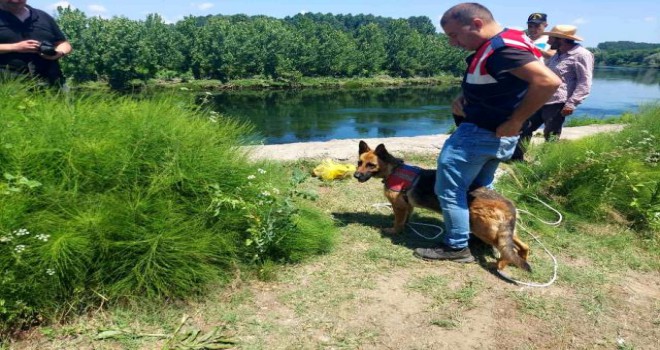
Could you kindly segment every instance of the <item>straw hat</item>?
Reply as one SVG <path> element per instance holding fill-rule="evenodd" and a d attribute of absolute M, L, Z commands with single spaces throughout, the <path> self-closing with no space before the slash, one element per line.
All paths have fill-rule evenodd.
<path fill-rule="evenodd" d="M 551 30 L 547 32 L 543 32 L 542 35 L 546 35 L 554 37 L 569 39 L 577 41 L 582 41 L 583 39 L 575 35 L 577 31 L 577 27 L 572 25 L 555 25 Z"/>

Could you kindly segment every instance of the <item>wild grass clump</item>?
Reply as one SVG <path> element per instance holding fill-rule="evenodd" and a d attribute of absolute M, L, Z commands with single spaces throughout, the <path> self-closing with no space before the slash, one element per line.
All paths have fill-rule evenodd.
<path fill-rule="evenodd" d="M 636 115 L 631 113 L 625 113 L 621 116 L 601 118 L 587 116 L 578 118 L 570 118 L 565 121 L 564 127 L 572 127 L 592 125 L 618 124 L 625 123 L 629 123 L 636 118 Z"/>
<path fill-rule="evenodd" d="M 593 219 L 611 221 L 628 226 L 636 230 L 641 237 L 657 239 L 657 235 L 660 230 L 660 105 L 651 105 L 643 109 L 621 132 L 597 135 L 572 142 L 545 143 L 535 151 L 535 160 L 529 165 L 517 166 L 513 181 L 505 181 L 500 185 L 525 194 L 533 194 L 553 200 L 567 211 L 585 219 Z"/>
<path fill-rule="evenodd" d="M 246 124 L 191 108 L 187 101 L 169 96 L 143 100 L 92 93 L 86 96 L 65 96 L 53 92 L 32 90 L 20 83 L 10 82 L 0 85 L 0 264 L 0 334 L 44 320 L 55 319 L 107 303 L 126 301 L 136 303 L 182 298 L 203 291 L 205 286 L 230 274 L 232 269 L 266 261 L 298 261 L 306 256 L 327 251 L 331 246 L 335 229 L 327 218 L 304 204 L 300 198 L 311 195 L 298 192 L 295 187 L 304 179 L 300 174 L 290 183 L 290 174 L 275 166 L 249 162 L 242 148 L 251 130 Z"/>

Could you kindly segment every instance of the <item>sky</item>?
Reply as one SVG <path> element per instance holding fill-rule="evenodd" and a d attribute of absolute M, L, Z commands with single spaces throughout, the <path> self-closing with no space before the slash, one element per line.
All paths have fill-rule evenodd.
<path fill-rule="evenodd" d="M 70 0 L 66 1 L 50 0 L 28 0 L 28 5 L 53 14 L 58 6 L 70 6 L 81 10 L 89 16 L 100 16 L 106 18 L 121 16 L 139 20 L 146 18 L 146 14 L 157 13 L 168 22 L 173 23 L 189 15 L 200 16 L 220 14 L 225 15 L 241 14 L 252 15 L 263 15 L 279 18 L 307 12 L 341 14 L 371 14 L 377 16 L 396 18 L 406 18 L 412 16 L 428 16 L 440 31 L 439 20 L 445 10 L 458 3 L 435 0 L 194 0 Z M 548 14 L 549 28 L 557 24 L 572 24 L 578 27 L 577 35 L 585 39 L 583 44 L 588 47 L 594 47 L 599 43 L 607 41 L 629 41 L 653 43 L 660 43 L 660 0 L 553 0 L 549 1 L 498 0 L 479 2 L 490 9 L 496 19 L 502 26 L 520 29 L 525 28 L 528 15 L 534 12 L 543 12 Z"/>

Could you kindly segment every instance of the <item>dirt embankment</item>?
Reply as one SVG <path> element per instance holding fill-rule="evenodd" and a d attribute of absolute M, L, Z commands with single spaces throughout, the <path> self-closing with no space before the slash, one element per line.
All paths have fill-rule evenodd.
<path fill-rule="evenodd" d="M 290 144 L 250 146 L 252 159 L 293 160 L 306 158 L 311 159 L 318 159 L 329 158 L 341 161 L 351 160 L 357 157 L 358 144 L 361 139 L 343 139 L 320 142 L 292 143 Z M 437 154 L 445 141 L 450 136 L 447 134 L 439 134 L 425 136 L 381 138 L 364 139 L 370 146 L 374 147 L 380 143 L 384 143 L 390 152 L 399 153 L 403 152 L 410 153 L 430 153 Z M 562 139 L 576 139 L 602 132 L 620 131 L 624 125 L 591 125 L 585 126 L 563 128 Z M 541 142 L 542 138 L 535 137 L 532 142 Z"/>

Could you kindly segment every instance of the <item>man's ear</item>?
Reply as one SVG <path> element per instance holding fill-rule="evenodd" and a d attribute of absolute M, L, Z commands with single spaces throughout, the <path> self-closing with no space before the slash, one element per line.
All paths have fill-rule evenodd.
<path fill-rule="evenodd" d="M 362 140 L 359 143 L 359 155 L 360 155 L 367 152 L 371 151 L 371 150 L 367 144 L 367 143 Z"/>
<path fill-rule="evenodd" d="M 484 25 L 484 21 L 480 18 L 473 18 L 472 21 L 472 27 L 478 31 L 481 31 Z"/>

